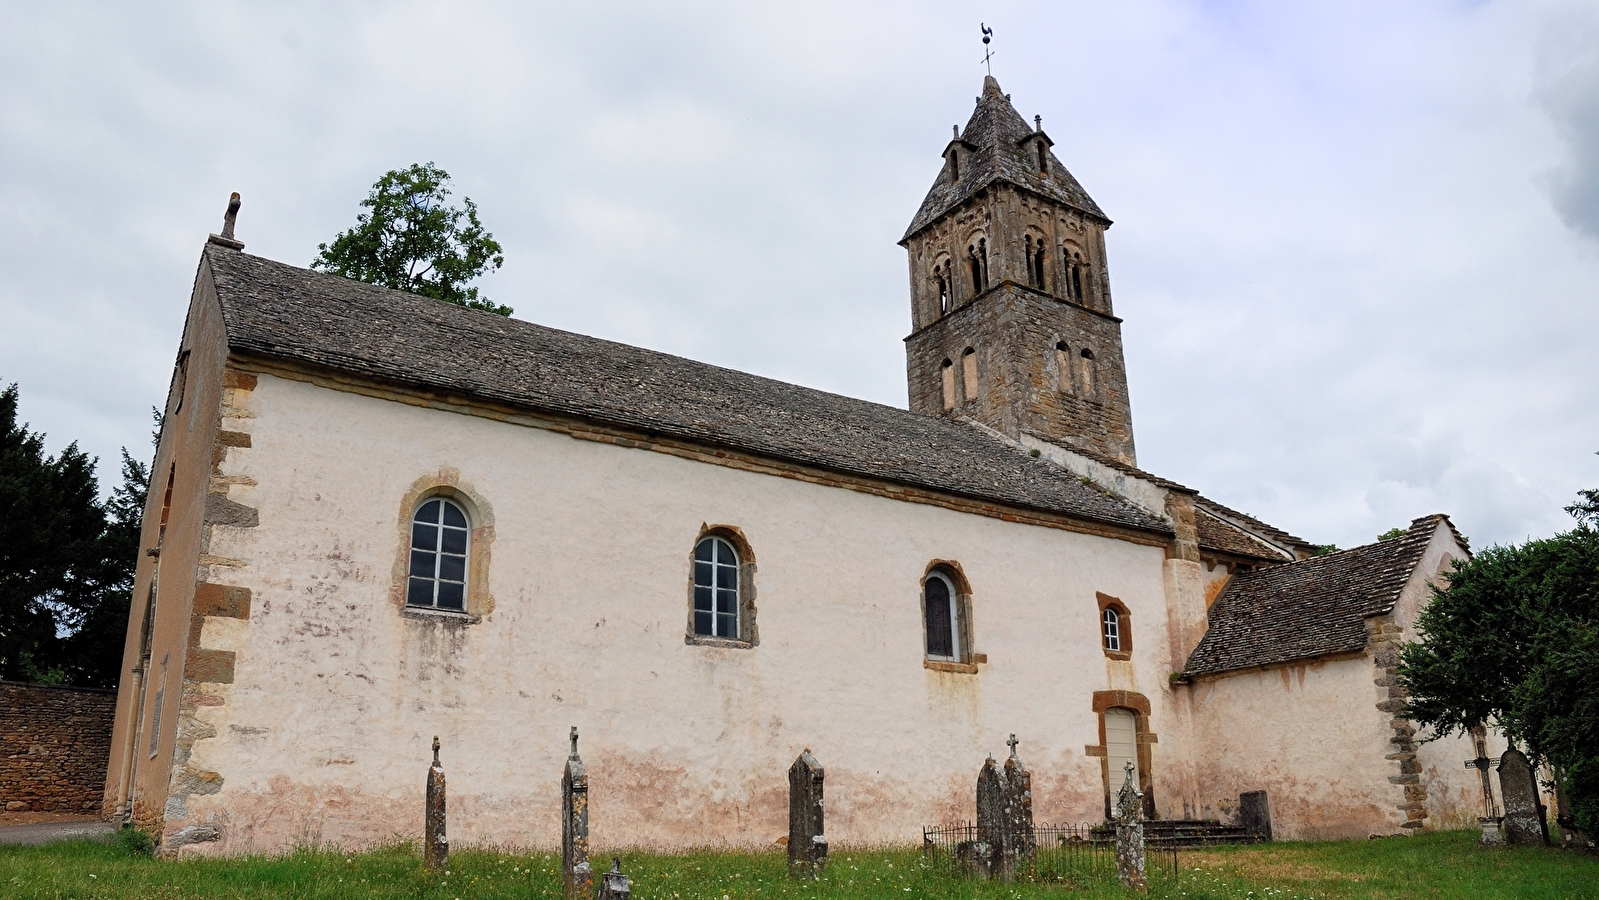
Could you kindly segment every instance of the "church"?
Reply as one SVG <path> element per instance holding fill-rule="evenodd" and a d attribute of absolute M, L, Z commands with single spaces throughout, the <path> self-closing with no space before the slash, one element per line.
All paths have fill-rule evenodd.
<path fill-rule="evenodd" d="M 833 845 L 914 844 L 923 825 L 972 819 L 976 773 L 1016 735 L 1039 822 L 1100 822 L 1130 765 L 1151 818 L 1232 820 L 1243 792 L 1266 791 L 1277 837 L 1362 837 L 1473 825 L 1483 803 L 1470 740 L 1426 741 L 1406 719 L 1393 667 L 1419 610 L 1468 546 L 1444 515 L 1420 516 L 1401 537 L 1333 554 L 1139 466 L 1104 235 L 1111 221 L 990 77 L 902 240 L 910 268 L 910 334 L 905 340 L 909 409 L 889 407 L 401 293 L 250 255 L 228 225 L 202 249 L 152 472 L 103 810 L 153 832 L 165 854 L 275 852 L 309 840 L 353 847 L 420 836 L 432 736 L 449 776 L 450 840 L 548 848 L 559 844 L 559 784 L 571 727 L 580 729 L 596 847 L 768 847 L 787 830 L 787 765 L 807 747 L 827 769 L 827 832 Z"/>

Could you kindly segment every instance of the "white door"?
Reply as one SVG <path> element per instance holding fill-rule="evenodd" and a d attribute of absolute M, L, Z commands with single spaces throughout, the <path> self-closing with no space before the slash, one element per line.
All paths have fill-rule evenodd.
<path fill-rule="evenodd" d="M 1138 769 L 1136 715 L 1130 710 L 1119 708 L 1111 708 L 1104 711 L 1104 718 L 1107 756 L 1109 764 L 1109 781 L 1108 788 L 1113 812 L 1115 805 L 1115 800 L 1126 778 L 1126 767 L 1130 762 L 1133 767 L 1133 781 L 1135 788 L 1140 784 Z"/>

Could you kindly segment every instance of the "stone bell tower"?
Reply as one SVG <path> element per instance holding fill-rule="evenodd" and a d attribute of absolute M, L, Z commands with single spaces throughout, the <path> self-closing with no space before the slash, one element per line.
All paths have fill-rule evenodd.
<path fill-rule="evenodd" d="M 1026 432 L 1059 444 L 1083 448 L 1132 465 L 1136 464 L 1119 320 L 1113 315 L 1103 234 L 1111 222 L 1055 156 L 1038 117 L 1030 127 L 990 75 L 968 123 L 945 148 L 943 168 L 901 241 L 909 256 L 913 329 L 906 341 L 910 408 L 927 414 L 966 416 L 1016 438 Z"/>

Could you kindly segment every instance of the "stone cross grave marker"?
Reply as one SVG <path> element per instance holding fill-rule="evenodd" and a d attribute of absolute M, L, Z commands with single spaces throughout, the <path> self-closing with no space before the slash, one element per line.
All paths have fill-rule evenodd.
<path fill-rule="evenodd" d="M 568 900 L 588 900 L 592 893 L 592 871 L 588 860 L 589 840 L 588 815 L 588 780 L 577 750 L 578 730 L 574 725 L 570 730 L 571 752 L 565 766 L 562 783 L 562 861 L 564 896 Z"/>
<path fill-rule="evenodd" d="M 1136 788 L 1133 763 L 1129 760 L 1126 765 L 1124 782 L 1118 794 L 1116 809 L 1116 857 L 1118 878 L 1125 887 L 1140 892 L 1147 890 L 1142 813 L 1143 793 Z"/>
<path fill-rule="evenodd" d="M 790 876 L 803 878 L 815 876 L 824 870 L 827 858 L 828 846 L 824 830 L 824 769 L 807 747 L 796 759 L 788 771 L 790 798 L 788 853 L 788 868 Z"/>
<path fill-rule="evenodd" d="M 447 866 L 449 849 L 446 830 L 446 780 L 439 756 L 441 744 L 438 736 L 434 736 L 432 743 L 433 759 L 426 778 L 426 790 L 424 848 L 424 862 L 427 869 L 434 871 L 441 871 Z"/>
<path fill-rule="evenodd" d="M 1036 834 L 1034 824 L 1031 785 L 1031 774 L 1017 754 L 1018 741 L 1015 734 L 1011 734 L 1007 742 L 1010 749 L 1010 755 L 1005 764 L 1004 771 L 1006 790 L 1006 810 L 1005 819 L 1007 835 L 1010 841 L 1007 847 L 1015 858 L 1017 866 L 1023 866 L 1032 857 L 1035 847 Z"/>
<path fill-rule="evenodd" d="M 1502 754 L 1498 768 L 1501 794 L 1504 805 L 1503 831 L 1506 842 L 1512 845 L 1540 845 L 1548 843 L 1535 778 L 1526 756 L 1513 747 Z"/>

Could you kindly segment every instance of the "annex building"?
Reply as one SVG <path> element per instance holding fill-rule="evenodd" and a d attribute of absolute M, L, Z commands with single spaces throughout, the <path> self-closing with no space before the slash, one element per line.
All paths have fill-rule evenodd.
<path fill-rule="evenodd" d="M 555 846 L 568 728 L 581 728 L 597 846 L 769 845 L 786 830 L 786 767 L 807 746 L 827 768 L 828 834 L 834 845 L 917 841 L 920 825 L 972 818 L 976 772 L 1015 733 L 1032 776 L 1038 821 L 1098 821 L 1131 762 L 1153 817 L 1232 817 L 1242 791 L 1266 790 L 1279 837 L 1363 836 L 1474 824 L 1482 798 L 1466 740 L 1419 743 L 1392 677 L 1397 653 L 1433 583 L 1469 551 L 1445 516 L 1418 517 L 1403 537 L 1320 557 L 1309 543 L 1139 467 L 1103 235 L 1111 222 L 989 77 L 969 122 L 943 150 L 944 166 L 902 239 L 912 275 L 907 411 L 378 288 L 246 254 L 228 229 L 203 248 L 152 474 L 104 807 L 158 833 L 166 852 L 247 853 L 314 839 L 354 845 L 420 835 L 431 736 L 440 735 L 449 776 L 451 841 Z"/>

